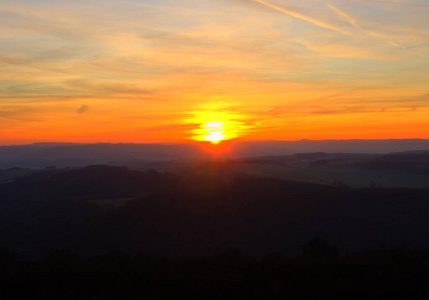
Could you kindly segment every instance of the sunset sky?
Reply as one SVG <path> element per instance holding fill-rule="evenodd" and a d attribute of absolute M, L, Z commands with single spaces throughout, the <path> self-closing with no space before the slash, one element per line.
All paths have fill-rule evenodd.
<path fill-rule="evenodd" d="M 183 142 L 203 139 L 208 135 L 254 140 L 429 138 L 429 2 L 425 0 L 196 0 L 73 0 L 0 0 L 0 145 L 37 142 Z"/>

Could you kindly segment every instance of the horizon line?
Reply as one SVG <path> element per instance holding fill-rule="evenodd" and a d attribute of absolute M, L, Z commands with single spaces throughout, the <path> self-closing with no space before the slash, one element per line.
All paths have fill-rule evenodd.
<path fill-rule="evenodd" d="M 127 145 L 131 144 L 136 145 L 169 145 L 192 144 L 210 144 L 210 142 L 200 141 L 176 142 L 110 142 L 62 142 L 51 141 L 47 142 L 37 142 L 17 144 L 0 144 L 0 147 L 28 146 L 35 145 L 46 145 L 50 144 L 67 145 L 95 145 L 99 144 L 120 145 Z M 274 139 L 270 140 L 230 140 L 224 141 L 220 144 L 241 143 L 253 143 L 286 142 L 290 142 L 288 143 L 307 141 L 315 142 L 330 141 L 429 141 L 429 138 L 365 138 L 354 138 L 349 139 L 310 139 L 288 140 L 278 140 Z"/>

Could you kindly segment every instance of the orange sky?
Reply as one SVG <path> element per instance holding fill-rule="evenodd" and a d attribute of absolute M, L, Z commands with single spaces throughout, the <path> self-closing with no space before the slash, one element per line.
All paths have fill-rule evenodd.
<path fill-rule="evenodd" d="M 429 138 L 429 6 L 425 0 L 370 1 L 364 0 L 310 0 L 306 1 L 288 0 L 265 1 L 261 0 L 180 0 L 68 1 L 37 0 L 11 1 L 5 0 L 0 9 L 0 145 L 51 141 L 78 142 L 180 142 L 205 139 L 208 123 L 219 123 L 224 137 L 246 140 Z"/>

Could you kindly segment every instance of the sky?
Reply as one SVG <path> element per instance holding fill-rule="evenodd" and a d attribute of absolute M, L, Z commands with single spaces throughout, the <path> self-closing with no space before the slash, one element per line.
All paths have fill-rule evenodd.
<path fill-rule="evenodd" d="M 111 1 L 80 0 L 0 0 L 0 145 L 38 142 L 102 142 L 123 143 L 180 142 L 216 139 L 260 140 L 429 138 L 429 2 L 425 0 L 340 0 L 132 0 Z"/>

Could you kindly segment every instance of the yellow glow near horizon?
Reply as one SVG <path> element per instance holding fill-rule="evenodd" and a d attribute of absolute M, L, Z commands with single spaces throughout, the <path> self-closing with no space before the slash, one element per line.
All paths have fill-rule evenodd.
<path fill-rule="evenodd" d="M 251 129 L 251 126 L 244 124 L 245 115 L 230 111 L 223 105 L 218 103 L 207 106 L 207 105 L 200 110 L 192 112 L 194 117 L 185 121 L 188 123 L 198 124 L 199 127 L 191 131 L 193 140 L 200 141 L 208 141 L 214 144 L 220 143 L 222 141 L 237 138 L 245 135 L 245 131 Z"/>
<path fill-rule="evenodd" d="M 204 125 L 205 131 L 206 129 L 207 134 L 208 135 L 204 136 L 205 140 L 206 140 L 215 144 L 219 143 L 219 142 L 228 137 L 224 134 L 224 131 L 223 122 L 211 122 Z"/>
<path fill-rule="evenodd" d="M 210 128 L 222 128 L 223 124 L 223 122 L 209 122 L 211 123 L 207 123 L 205 126 L 205 127 Z"/>
<path fill-rule="evenodd" d="M 227 137 L 221 133 L 223 132 L 217 131 L 219 132 L 213 132 L 206 136 L 205 137 L 206 140 L 211 142 L 215 144 L 219 143 L 220 142 Z"/>

